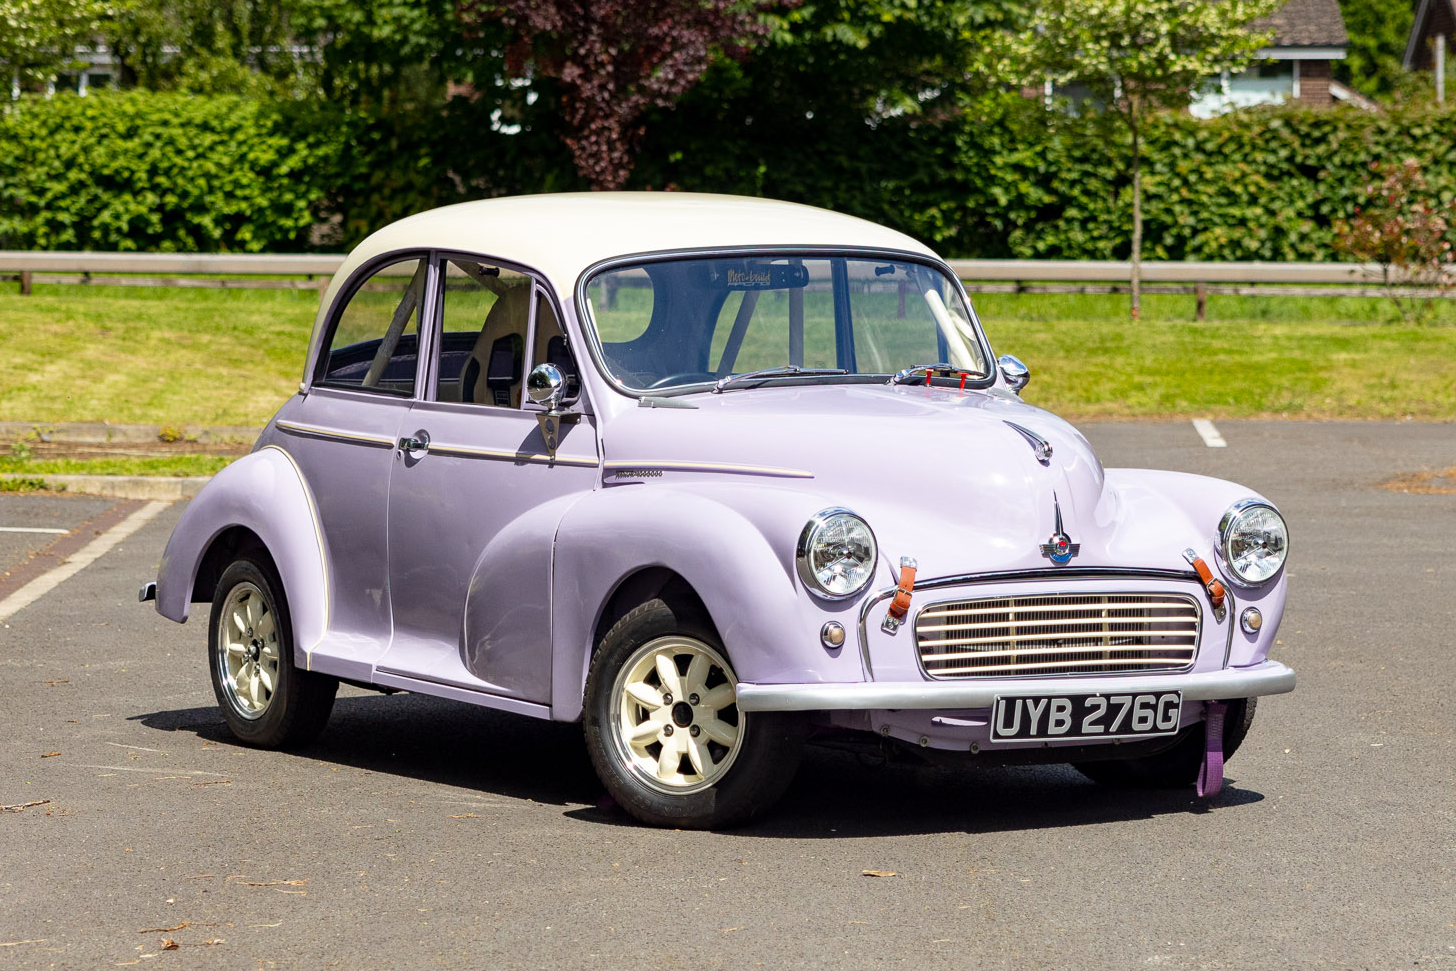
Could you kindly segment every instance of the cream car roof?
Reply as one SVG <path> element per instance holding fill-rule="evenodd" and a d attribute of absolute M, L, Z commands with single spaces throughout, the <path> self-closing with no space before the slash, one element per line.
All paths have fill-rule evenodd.
<path fill-rule="evenodd" d="M 324 295 L 315 332 L 343 282 L 360 265 L 384 253 L 408 249 L 440 249 L 482 254 L 537 269 L 568 299 L 581 271 L 602 260 L 628 254 L 714 247 L 765 246 L 851 246 L 905 251 L 935 257 L 933 252 L 909 236 L 862 219 L 799 204 L 737 196 L 672 192 L 601 192 L 506 197 L 442 207 L 405 218 L 370 235 L 347 256 Z"/>

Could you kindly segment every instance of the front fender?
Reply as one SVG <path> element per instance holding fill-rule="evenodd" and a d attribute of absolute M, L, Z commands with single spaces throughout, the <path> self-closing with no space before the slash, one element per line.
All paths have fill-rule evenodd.
<path fill-rule="evenodd" d="M 1257 605 L 1262 615 L 1262 626 L 1256 633 L 1248 633 L 1235 621 L 1229 657 L 1230 666 L 1241 667 L 1263 662 L 1273 645 L 1285 606 L 1287 591 L 1287 564 L 1274 579 L 1256 587 L 1245 587 L 1233 577 L 1220 556 L 1219 523 L 1225 511 L 1238 500 L 1253 498 L 1268 501 L 1265 497 L 1246 487 L 1225 480 L 1178 472 L 1138 469 L 1108 469 L 1108 485 L 1118 490 L 1122 513 L 1130 526 L 1142 525 L 1145 529 L 1125 529 L 1122 534 L 1146 544 L 1161 536 L 1177 537 L 1181 533 L 1169 527 L 1180 517 L 1187 525 L 1185 534 L 1196 538 L 1186 544 L 1221 574 L 1238 610 Z M 1145 528 L 1151 523 L 1159 523 L 1159 529 Z"/>
<path fill-rule="evenodd" d="M 825 503 L 801 491 L 754 488 L 752 500 L 761 524 L 757 525 L 737 510 L 749 508 L 742 488 L 717 496 L 710 490 L 665 489 L 646 484 L 607 488 L 582 499 L 565 515 L 557 538 L 552 607 L 553 636 L 552 711 L 557 720 L 574 720 L 581 715 L 584 685 L 597 621 L 613 593 L 627 577 L 646 567 L 666 567 L 684 578 L 703 600 L 741 681 L 761 683 L 852 682 L 864 680 L 863 669 L 852 636 L 844 647 L 831 651 L 820 645 L 818 631 L 826 619 L 836 618 L 852 633 L 857 622 L 858 598 L 831 604 L 808 595 L 793 572 L 793 545 L 804 522 Z"/>
<path fill-rule="evenodd" d="M 310 655 L 329 627 L 330 603 L 327 558 L 312 495 L 292 458 L 282 448 L 268 445 L 229 465 L 216 475 L 188 505 L 167 543 L 159 571 L 156 602 L 158 613 L 179 623 L 187 621 L 199 568 L 213 541 L 228 528 L 243 527 L 257 535 L 269 552 L 283 584 L 292 620 L 296 656 L 307 668 Z"/>

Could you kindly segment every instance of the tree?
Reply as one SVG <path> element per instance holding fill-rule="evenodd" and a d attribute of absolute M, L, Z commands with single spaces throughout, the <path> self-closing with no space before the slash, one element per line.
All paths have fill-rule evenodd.
<path fill-rule="evenodd" d="M 1456 232 L 1456 202 L 1442 201 L 1427 181 L 1416 159 L 1390 164 L 1370 163 L 1372 181 L 1363 186 L 1363 200 L 1352 219 L 1335 221 L 1335 252 L 1357 261 L 1374 263 L 1380 266 L 1382 285 L 1401 317 L 1410 323 L 1430 315 L 1431 293 L 1449 290 L 1456 272 L 1456 251 L 1452 245 Z"/>
<path fill-rule="evenodd" d="M 1078 84 L 1120 121 L 1130 136 L 1130 166 L 1132 187 L 1131 316 L 1140 317 L 1142 220 L 1141 139 L 1148 112 L 1163 108 L 1187 108 L 1201 84 L 1225 71 L 1241 72 L 1271 40 L 1271 33 L 1251 30 L 1254 21 L 1271 13 L 1283 0 L 1041 0 L 1017 33 L 994 33 L 985 38 L 984 66 L 991 75 L 1019 85 Z"/>
<path fill-rule="evenodd" d="M 1410 0 L 1341 0 L 1340 7 L 1349 38 L 1346 58 L 1333 62 L 1335 78 L 1370 96 L 1380 98 L 1409 93 L 1415 84 L 1403 65 L 1404 53 L 1414 17 L 1414 9 Z"/>
<path fill-rule="evenodd" d="M 507 53 L 507 72 L 516 77 L 531 74 L 555 79 L 566 130 L 564 138 L 580 174 L 596 189 L 622 188 L 631 172 L 633 150 L 642 132 L 641 117 L 649 107 L 668 105 L 694 85 L 717 56 L 742 57 L 771 27 L 763 15 L 774 6 L 793 5 L 775 0 L 463 0 L 461 19 L 478 27 L 497 20 L 513 38 Z"/>
<path fill-rule="evenodd" d="M 8 79 L 20 82 L 49 79 L 58 70 L 74 62 L 74 49 L 79 44 L 91 41 L 110 8 L 103 0 L 0 0 L 0 65 Z"/>

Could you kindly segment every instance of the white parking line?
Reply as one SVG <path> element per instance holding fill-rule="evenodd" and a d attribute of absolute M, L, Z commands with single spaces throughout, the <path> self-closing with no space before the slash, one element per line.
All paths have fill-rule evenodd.
<path fill-rule="evenodd" d="M 151 502 L 141 508 L 84 547 L 55 568 L 31 581 L 0 602 L 0 621 L 4 621 L 86 567 L 139 529 L 168 506 L 166 502 Z"/>
<path fill-rule="evenodd" d="M 70 530 L 55 528 L 30 527 L 0 526 L 0 533 L 52 534 L 59 535 L 64 535 L 69 534 Z"/>
<path fill-rule="evenodd" d="M 1201 418 L 1192 420 L 1193 427 L 1202 439 L 1205 445 L 1210 448 L 1222 448 L 1227 447 L 1227 443 L 1211 420 Z"/>

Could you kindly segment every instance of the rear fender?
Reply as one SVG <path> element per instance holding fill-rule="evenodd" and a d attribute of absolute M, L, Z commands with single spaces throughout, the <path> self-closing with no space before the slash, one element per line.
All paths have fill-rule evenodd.
<path fill-rule="evenodd" d="M 188 505 L 168 541 L 159 570 L 156 601 L 159 614 L 180 623 L 187 621 L 200 566 L 210 546 L 226 529 L 244 527 L 258 536 L 270 555 L 282 582 L 292 620 L 296 659 L 307 668 L 312 653 L 329 627 L 330 603 L 327 558 L 313 498 L 300 471 L 289 454 L 278 446 L 266 446 L 227 466 L 210 481 Z"/>

